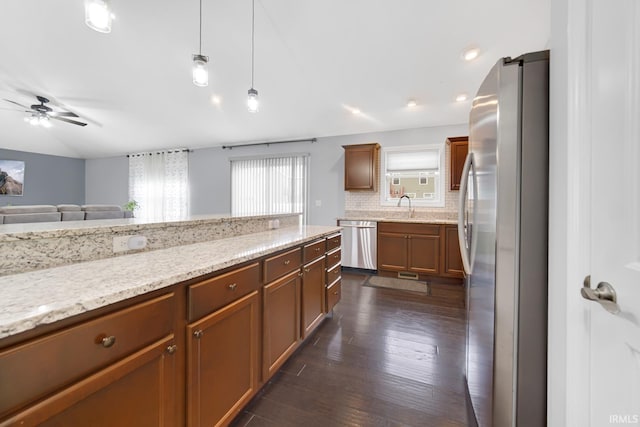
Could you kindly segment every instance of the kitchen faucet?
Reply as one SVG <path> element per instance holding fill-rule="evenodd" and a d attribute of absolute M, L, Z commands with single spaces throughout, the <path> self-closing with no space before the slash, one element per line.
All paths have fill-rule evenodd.
<path fill-rule="evenodd" d="M 409 205 L 409 210 L 408 214 L 410 219 L 413 215 L 413 212 L 411 206 L 411 198 L 407 195 L 403 195 L 399 198 L 398 202 L 397 207 L 400 207 L 401 206 L 401 202 L 403 198 L 407 198 Z"/>

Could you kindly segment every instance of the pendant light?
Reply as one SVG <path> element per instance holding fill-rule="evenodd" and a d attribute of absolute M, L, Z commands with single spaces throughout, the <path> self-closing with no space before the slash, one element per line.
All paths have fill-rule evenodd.
<path fill-rule="evenodd" d="M 113 15 L 110 8 L 109 0 L 85 0 L 85 22 L 87 26 L 96 31 L 103 33 L 110 33 L 112 23 Z"/>
<path fill-rule="evenodd" d="M 249 112 L 255 113 L 258 112 L 259 103 L 258 96 L 258 91 L 254 87 L 254 54 L 255 32 L 255 0 L 252 0 L 252 31 L 251 54 L 251 87 L 248 91 L 248 95 L 247 104 Z"/>
<path fill-rule="evenodd" d="M 199 35 L 199 53 L 193 55 L 193 66 L 192 70 L 193 82 L 196 86 L 205 87 L 208 85 L 208 70 L 207 66 L 208 60 L 208 56 L 204 56 L 201 51 L 202 39 L 202 0 L 200 0 L 200 12 Z"/>

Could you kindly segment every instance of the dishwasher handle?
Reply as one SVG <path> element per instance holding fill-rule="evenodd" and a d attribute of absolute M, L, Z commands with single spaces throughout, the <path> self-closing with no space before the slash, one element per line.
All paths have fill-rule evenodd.
<path fill-rule="evenodd" d="M 354 225 L 344 225 L 340 224 L 339 226 L 341 227 L 350 228 L 361 228 L 370 229 L 374 229 L 377 227 L 375 226 Z"/>

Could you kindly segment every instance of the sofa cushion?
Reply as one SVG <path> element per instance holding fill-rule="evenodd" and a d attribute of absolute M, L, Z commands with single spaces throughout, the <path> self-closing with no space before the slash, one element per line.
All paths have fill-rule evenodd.
<path fill-rule="evenodd" d="M 81 211 L 81 207 L 79 205 L 71 204 L 58 204 L 57 207 L 58 211 L 62 212 L 66 212 Z"/>
<path fill-rule="evenodd" d="M 75 221 L 84 220 L 85 218 L 85 212 L 83 211 L 63 211 L 62 213 L 61 211 L 62 217 L 62 221 Z"/>
<path fill-rule="evenodd" d="M 43 212 L 41 213 L 20 213 L 8 215 L 4 215 L 4 224 L 30 223 L 35 222 L 53 222 L 61 220 L 61 212 Z"/>
<path fill-rule="evenodd" d="M 108 211 L 85 211 L 85 220 L 108 219 L 119 219 L 124 217 L 124 211 L 119 211 L 112 210 Z"/>
<path fill-rule="evenodd" d="M 117 205 L 95 204 L 89 204 L 87 205 L 82 205 L 82 210 L 86 212 L 107 211 L 122 211 L 121 207 Z"/>
<path fill-rule="evenodd" d="M 52 205 L 25 205 L 23 206 L 6 206 L 0 207 L 0 213 L 5 215 L 10 214 L 15 214 L 38 213 L 58 212 L 57 207 Z"/>

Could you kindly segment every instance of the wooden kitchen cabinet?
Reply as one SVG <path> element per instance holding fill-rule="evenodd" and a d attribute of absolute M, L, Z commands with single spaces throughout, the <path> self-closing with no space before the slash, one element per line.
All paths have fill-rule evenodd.
<path fill-rule="evenodd" d="M 296 349 L 300 341 L 300 301 L 301 275 L 298 264 L 298 269 L 264 286 L 263 295 L 263 382 L 272 376 Z"/>
<path fill-rule="evenodd" d="M 450 179 L 450 190 L 455 191 L 459 190 L 462 172 L 468 149 L 468 136 L 464 136 L 460 137 L 450 137 L 446 139 L 447 143 L 450 147 L 450 159 L 449 163 Z"/>
<path fill-rule="evenodd" d="M 464 273 L 458 238 L 458 230 L 457 225 L 443 225 L 443 237 L 442 242 L 443 246 L 442 251 L 442 275 L 455 278 L 464 278 Z"/>
<path fill-rule="evenodd" d="M 409 223 L 388 223 L 380 222 L 378 226 L 378 270 L 400 272 L 405 272 L 430 275 L 438 275 L 440 271 L 440 230 L 438 225 Z"/>
<path fill-rule="evenodd" d="M 302 284 L 302 302 L 301 306 L 302 326 L 302 338 L 306 338 L 323 320 L 325 312 L 325 259 L 323 253 L 321 257 L 303 267 Z"/>
<path fill-rule="evenodd" d="M 350 191 L 367 190 L 374 191 L 377 189 L 378 173 L 378 158 L 380 145 L 376 143 L 370 144 L 363 144 L 343 146 L 345 153 L 345 164 L 344 187 L 345 191 Z"/>
<path fill-rule="evenodd" d="M 254 395 L 258 387 L 259 359 L 259 292 L 255 290 L 187 327 L 187 423 L 189 427 L 227 425 L 240 410 Z"/>
<path fill-rule="evenodd" d="M 108 426 L 117 425 L 174 425 L 176 421 L 177 393 L 176 389 L 180 352 L 175 344 L 174 333 L 176 307 L 174 294 L 170 293 L 159 297 L 38 338 L 4 350 L 0 354 L 0 425 L 34 425 L 53 426 L 76 425 Z"/>

